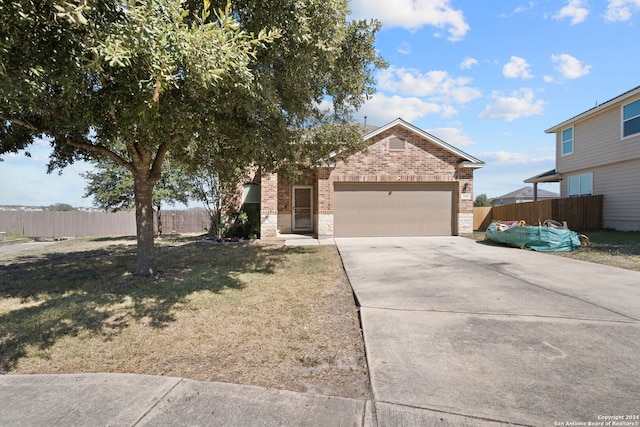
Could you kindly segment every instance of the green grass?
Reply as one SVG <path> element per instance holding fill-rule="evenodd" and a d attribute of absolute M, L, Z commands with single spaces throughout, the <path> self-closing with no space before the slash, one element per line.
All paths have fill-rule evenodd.
<path fill-rule="evenodd" d="M 640 232 L 626 232 L 611 230 L 599 230 L 597 231 L 578 232 L 587 236 L 590 242 L 588 246 L 577 251 L 552 253 L 557 256 L 565 257 L 622 268 L 633 270 L 640 271 Z M 467 237 L 483 241 L 485 232 L 475 232 Z"/>
<path fill-rule="evenodd" d="M 31 240 L 30 238 L 24 235 L 16 233 L 8 232 L 6 232 L 2 241 L 5 242 L 13 240 L 25 239 L 26 240 Z"/>

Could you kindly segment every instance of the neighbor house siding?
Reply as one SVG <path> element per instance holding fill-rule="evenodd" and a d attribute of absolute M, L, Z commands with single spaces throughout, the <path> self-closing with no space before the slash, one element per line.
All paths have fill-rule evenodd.
<path fill-rule="evenodd" d="M 561 156 L 561 131 L 556 132 L 556 146 L 557 170 L 562 174 L 577 170 L 594 167 L 640 157 L 640 134 L 623 140 L 621 136 L 621 106 L 640 98 L 636 97 L 617 104 L 587 119 L 574 124 L 574 149 L 573 154 Z"/>
<path fill-rule="evenodd" d="M 626 231 L 640 231 L 640 188 L 638 184 L 640 180 L 640 158 L 597 167 L 573 171 L 564 175 L 561 185 L 561 197 L 568 197 L 568 177 L 588 173 L 593 173 L 593 195 L 604 195 L 603 212 L 603 227 Z"/>
<path fill-rule="evenodd" d="M 638 184 L 640 180 L 640 158 L 635 160 L 618 163 L 595 169 L 594 174 L 594 194 L 605 194 L 603 213 L 603 224 L 605 228 L 611 228 L 629 231 L 640 231 L 640 188 Z"/>

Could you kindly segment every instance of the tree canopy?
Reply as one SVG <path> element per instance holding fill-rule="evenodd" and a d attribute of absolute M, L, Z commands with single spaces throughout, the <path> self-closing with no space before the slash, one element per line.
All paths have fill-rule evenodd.
<path fill-rule="evenodd" d="M 48 171 L 63 167 L 78 159 L 109 159 L 127 169 L 133 175 L 138 239 L 137 275 L 154 274 L 152 188 L 161 177 L 162 164 L 169 153 L 178 162 L 197 170 L 202 149 L 213 155 L 213 163 L 219 167 L 236 169 L 253 162 L 266 170 L 285 170 L 299 162 L 315 163 L 338 149 L 357 149 L 361 139 L 357 126 L 349 126 L 350 116 L 374 90 L 373 69 L 384 65 L 372 46 L 378 23 L 348 22 L 346 0 L 274 0 L 267 2 L 239 0 L 231 5 L 223 1 L 157 0 L 27 0 L 1 3 L 0 10 L 0 154 L 22 150 L 42 135 L 50 137 L 53 150 Z"/>
<path fill-rule="evenodd" d="M 474 207 L 487 207 L 492 206 L 491 201 L 492 200 L 488 199 L 487 195 L 483 193 L 477 196 L 474 201 Z"/>
<path fill-rule="evenodd" d="M 135 208 L 134 179 L 127 169 L 109 159 L 96 161 L 94 169 L 80 175 L 87 180 L 84 197 L 93 197 L 93 205 L 101 209 L 115 212 L 121 210 L 129 210 Z M 178 168 L 172 167 L 170 161 L 165 161 L 162 166 L 161 177 L 153 189 L 153 206 L 157 207 L 163 204 L 173 205 L 179 203 L 187 205 L 189 201 L 189 195 L 194 191 L 191 182 L 192 178 Z"/>

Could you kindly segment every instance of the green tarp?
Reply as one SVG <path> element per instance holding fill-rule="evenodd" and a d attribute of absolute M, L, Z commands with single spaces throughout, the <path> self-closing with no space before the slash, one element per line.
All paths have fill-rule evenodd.
<path fill-rule="evenodd" d="M 577 233 L 571 230 L 542 226 L 520 226 L 514 225 L 502 231 L 498 228 L 499 223 L 493 221 L 485 232 L 485 240 L 501 243 L 510 246 L 521 248 L 528 248 L 536 251 L 549 252 L 568 252 L 576 250 L 581 247 L 580 241 Z"/>

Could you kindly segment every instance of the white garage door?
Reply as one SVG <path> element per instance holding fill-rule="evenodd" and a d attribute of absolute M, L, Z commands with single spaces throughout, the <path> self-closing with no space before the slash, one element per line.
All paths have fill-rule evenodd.
<path fill-rule="evenodd" d="M 334 236 L 339 237 L 400 236 L 423 236 L 452 235 L 454 231 L 454 184 L 450 183 L 335 183 L 334 192 Z"/>

